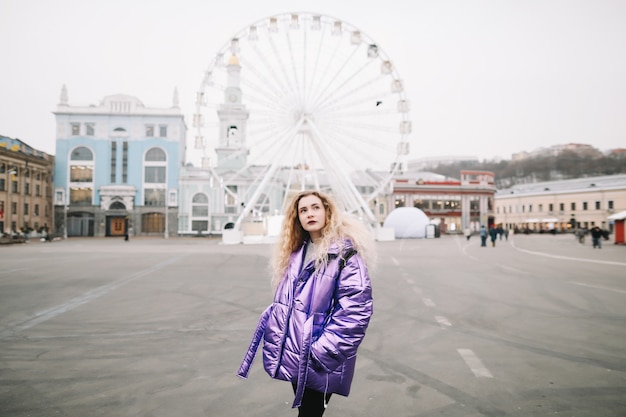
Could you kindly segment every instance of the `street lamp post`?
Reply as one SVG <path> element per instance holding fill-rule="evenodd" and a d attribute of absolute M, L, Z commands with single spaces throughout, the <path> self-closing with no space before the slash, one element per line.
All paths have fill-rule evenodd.
<path fill-rule="evenodd" d="M 9 180 L 8 195 L 8 207 L 7 207 L 9 215 L 8 221 L 10 230 L 11 231 L 11 235 L 13 235 L 13 231 L 12 222 L 13 217 L 12 196 L 13 180 L 12 176 L 17 174 L 17 170 L 13 169 L 8 170 L 9 177 L 8 175 Z"/>
<path fill-rule="evenodd" d="M 167 239 L 168 239 L 169 235 L 168 230 L 168 192 L 166 188 L 165 193 L 165 204 L 164 208 L 165 214 L 165 218 L 164 225 L 165 223 L 164 232 L 164 238 Z"/>
<path fill-rule="evenodd" d="M 64 217 L 63 234 L 63 238 L 66 239 L 68 238 L 67 228 L 68 216 L 68 207 L 69 195 L 66 191 L 66 194 L 64 200 Z"/>

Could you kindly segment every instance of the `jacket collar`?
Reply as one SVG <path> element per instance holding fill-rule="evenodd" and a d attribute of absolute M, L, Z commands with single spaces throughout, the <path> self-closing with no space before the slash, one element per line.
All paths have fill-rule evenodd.
<path fill-rule="evenodd" d="M 336 242 L 332 242 L 328 250 L 328 255 L 339 255 L 340 251 L 340 245 Z M 304 254 L 306 247 L 309 243 L 308 239 L 307 241 L 303 242 L 302 246 L 297 250 L 297 254 L 299 255 L 299 259 L 303 259 Z M 342 247 L 343 253 L 348 249 L 354 248 L 352 241 L 346 238 L 343 243 Z"/>

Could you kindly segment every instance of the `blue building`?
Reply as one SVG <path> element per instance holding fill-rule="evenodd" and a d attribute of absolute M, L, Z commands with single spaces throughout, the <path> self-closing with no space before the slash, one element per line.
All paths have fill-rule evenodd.
<path fill-rule="evenodd" d="M 113 95 L 105 97 L 99 105 L 78 106 L 69 104 L 67 91 L 64 85 L 55 115 L 57 124 L 54 181 L 55 229 L 67 236 L 171 235 L 177 233 L 178 203 L 178 181 L 184 158 L 186 127 L 175 91 L 172 106 L 168 108 L 147 107 L 137 98 L 126 95 Z"/>

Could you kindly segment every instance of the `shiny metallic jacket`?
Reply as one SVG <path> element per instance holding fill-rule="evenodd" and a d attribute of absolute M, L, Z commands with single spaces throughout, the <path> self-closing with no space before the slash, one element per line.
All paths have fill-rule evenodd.
<path fill-rule="evenodd" d="M 293 407 L 300 407 L 305 386 L 324 393 L 333 393 L 348 396 L 355 368 L 357 350 L 364 337 L 373 309 L 371 286 L 367 268 L 348 240 L 343 250 L 343 256 L 339 256 L 339 248 L 335 245 L 330 247 L 328 265 L 314 269 L 313 261 L 303 267 L 306 244 L 292 254 L 288 270 L 278 287 L 272 304 L 262 313 L 251 343 L 238 372 L 239 377 L 247 378 L 248 374 L 261 339 L 263 339 L 263 350 L 264 368 L 271 377 L 295 383 L 297 387 Z"/>

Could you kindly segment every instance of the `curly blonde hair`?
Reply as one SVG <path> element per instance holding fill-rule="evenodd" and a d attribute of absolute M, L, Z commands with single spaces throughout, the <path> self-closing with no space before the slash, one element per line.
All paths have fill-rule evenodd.
<path fill-rule="evenodd" d="M 301 225 L 298 214 L 298 206 L 301 199 L 307 196 L 314 195 L 320 199 L 325 209 L 326 219 L 325 225 L 321 231 L 321 239 L 315 245 L 314 259 L 316 268 L 328 261 L 328 250 L 332 243 L 338 244 L 342 253 L 346 239 L 350 241 L 370 270 L 374 269 L 375 259 L 374 240 L 372 231 L 361 221 L 349 214 L 340 211 L 332 198 L 318 191 L 308 190 L 296 195 L 286 209 L 282 230 L 270 265 L 272 280 L 272 287 L 276 288 L 288 267 L 291 254 L 300 248 L 303 243 L 311 238 Z"/>

